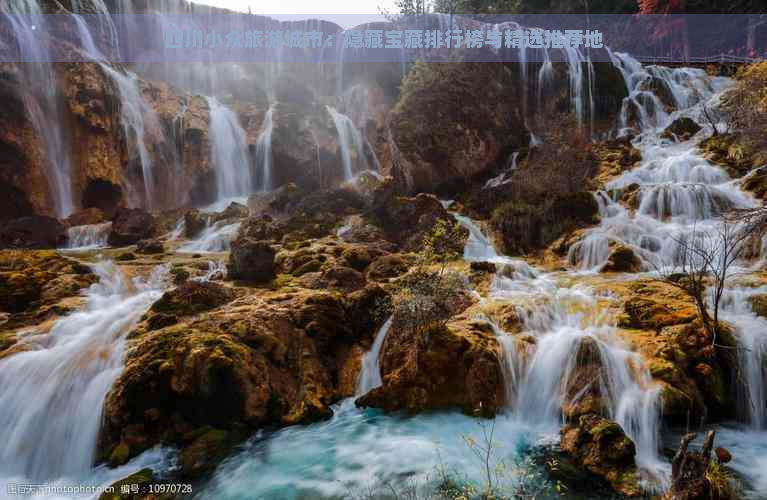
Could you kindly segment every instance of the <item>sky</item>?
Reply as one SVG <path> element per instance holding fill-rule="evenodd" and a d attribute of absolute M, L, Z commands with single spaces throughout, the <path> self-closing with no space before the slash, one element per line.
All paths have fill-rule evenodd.
<path fill-rule="evenodd" d="M 191 0 L 195 3 L 204 4 L 240 11 L 247 12 L 249 7 L 252 13 L 268 15 L 283 20 L 318 18 L 334 22 L 346 29 L 367 22 L 383 20 L 379 9 L 394 10 L 394 0 L 284 0 L 271 2 L 248 0 Z"/>

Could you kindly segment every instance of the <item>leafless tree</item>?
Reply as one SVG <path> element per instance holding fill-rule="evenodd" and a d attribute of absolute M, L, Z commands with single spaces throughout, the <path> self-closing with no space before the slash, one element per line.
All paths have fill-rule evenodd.
<path fill-rule="evenodd" d="M 689 234 L 673 238 L 679 247 L 673 263 L 656 262 L 654 267 L 663 281 L 685 292 L 695 303 L 703 326 L 712 339 L 712 344 L 716 345 L 717 337 L 721 327 L 719 319 L 720 307 L 727 280 L 744 247 L 743 243 L 750 236 L 744 227 L 724 218 L 715 231 L 699 231 L 695 225 Z M 706 292 L 711 285 L 712 310 L 710 312 Z"/>

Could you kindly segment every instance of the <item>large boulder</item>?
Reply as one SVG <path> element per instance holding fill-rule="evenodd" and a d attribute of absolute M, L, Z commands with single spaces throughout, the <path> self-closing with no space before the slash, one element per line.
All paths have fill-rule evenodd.
<path fill-rule="evenodd" d="M 184 233 L 187 239 L 191 239 L 196 238 L 205 228 L 209 224 L 210 218 L 209 214 L 204 214 L 196 209 L 192 209 L 184 214 Z"/>
<path fill-rule="evenodd" d="M 66 241 L 66 230 L 64 226 L 59 220 L 52 217 L 34 215 L 8 221 L 0 225 L 0 248 L 48 249 L 61 247 Z"/>
<path fill-rule="evenodd" d="M 135 244 L 142 240 L 151 238 L 155 235 L 154 219 L 152 215 L 141 209 L 120 209 L 113 221 L 110 233 L 108 237 L 108 244 L 115 247 L 126 246 Z"/>
<path fill-rule="evenodd" d="M 152 305 L 150 310 L 154 313 L 163 314 L 169 314 L 177 316 L 184 316 L 210 310 L 221 306 L 233 300 L 234 292 L 229 288 L 215 282 L 190 280 L 167 292 L 157 301 Z"/>
<path fill-rule="evenodd" d="M 699 131 L 700 131 L 702 127 L 692 119 L 688 117 L 680 117 L 675 120 L 665 129 L 661 135 L 661 137 L 677 141 L 684 141 L 688 140 Z"/>
<path fill-rule="evenodd" d="M 232 242 L 229 260 L 227 267 L 229 277 L 233 279 L 261 283 L 267 283 L 275 277 L 277 268 L 275 262 L 276 251 L 267 241 L 259 240 L 240 235 Z"/>
<path fill-rule="evenodd" d="M 421 249 L 426 235 L 433 229 L 440 219 L 447 224 L 446 231 L 451 232 L 459 225 L 455 217 L 446 210 L 434 195 L 422 193 L 414 197 L 397 196 L 392 192 L 387 191 L 386 198 L 379 201 L 375 213 L 378 222 L 389 240 L 398 243 L 405 251 L 417 251 Z M 461 254 L 469 233 L 463 228 L 458 226 L 457 231 L 460 237 L 451 242 L 455 251 Z"/>
<path fill-rule="evenodd" d="M 544 249 L 558 238 L 568 233 L 595 223 L 598 219 L 598 205 L 593 195 L 585 191 L 556 194 L 536 204 L 524 201 L 510 201 L 496 208 L 492 214 L 490 225 L 504 253 L 511 254 L 525 254 Z"/>
<path fill-rule="evenodd" d="M 102 223 L 107 221 L 107 217 L 101 209 L 93 207 L 90 207 L 76 212 L 68 217 L 65 222 L 69 226 L 93 225 Z"/>
<path fill-rule="evenodd" d="M 312 422 L 332 416 L 331 405 L 349 394 L 349 381 L 355 380 L 360 358 L 382 321 L 373 312 L 373 305 L 386 297 L 383 289 L 373 286 L 349 295 L 317 290 L 298 290 L 292 293 L 247 289 L 247 294 L 232 302 L 218 306 L 221 289 L 214 285 L 197 285 L 215 300 L 203 302 L 207 312 L 203 315 L 181 315 L 189 312 L 187 296 L 181 287 L 156 304 L 146 319 L 129 336 L 125 367 L 109 393 L 104 408 L 104 429 L 98 454 L 105 459 L 121 446 L 130 458 L 160 442 L 176 443 L 181 449 L 181 464 L 185 474 L 195 476 L 205 471 L 235 434 L 241 439 L 262 426 L 278 426 Z M 179 313 L 177 324 L 151 328 L 152 315 Z"/>
<path fill-rule="evenodd" d="M 389 135 L 388 144 L 391 151 L 392 171 L 399 189 L 405 192 L 434 191 L 437 187 L 460 181 L 482 173 L 504 160 L 512 152 L 528 146 L 530 137 L 521 112 L 522 95 L 525 91 L 516 75 L 499 63 L 467 63 L 462 64 L 418 63 L 413 66 L 403 83 L 400 99 L 389 116 Z M 477 93 L 478 87 L 483 89 L 481 96 Z"/>
<path fill-rule="evenodd" d="M 450 322 L 444 327 L 430 333 L 414 335 L 408 330 L 393 326 L 387 334 L 380 359 L 380 367 L 383 384 L 357 400 L 357 406 L 382 408 L 387 411 L 405 411 L 414 413 L 437 409 L 458 408 L 469 414 L 493 416 L 505 403 L 504 384 L 498 345 L 493 330 L 487 322 L 470 320 L 468 316 L 462 316 Z"/>
<path fill-rule="evenodd" d="M 565 425 L 560 431 L 561 437 L 560 443 L 562 450 L 573 458 L 576 464 L 607 480 L 618 494 L 630 497 L 637 497 L 642 495 L 635 461 L 636 449 L 634 444 L 626 435 L 623 429 L 615 422 L 595 414 L 591 413 L 579 416 L 576 420 Z"/>
<path fill-rule="evenodd" d="M 632 249 L 622 244 L 618 244 L 611 250 L 607 261 L 599 271 L 604 273 L 611 272 L 617 272 L 634 273 L 639 272 L 642 268 L 642 262 Z"/>
<path fill-rule="evenodd" d="M 35 324 L 56 316 L 67 313 L 79 304 L 65 300 L 80 294 L 82 289 L 94 283 L 98 278 L 87 267 L 72 259 L 64 257 L 53 251 L 28 251 L 6 250 L 0 252 L 0 312 L 9 314 L 4 319 L 3 328 L 15 328 Z"/>

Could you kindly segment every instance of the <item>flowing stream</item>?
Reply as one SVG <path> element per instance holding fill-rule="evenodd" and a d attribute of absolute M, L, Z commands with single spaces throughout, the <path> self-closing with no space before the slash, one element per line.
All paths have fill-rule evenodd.
<path fill-rule="evenodd" d="M 117 471 L 93 470 L 97 440 L 105 397 L 122 370 L 126 336 L 150 305 L 162 295 L 165 267 L 158 267 L 146 281 L 139 279 L 128 281 L 119 269 L 109 261 L 92 266 L 100 281 L 90 287 L 86 295 L 86 304 L 81 310 L 59 319 L 45 332 L 29 331 L 19 343 L 27 349 L 0 361 L 0 438 L 4 444 L 0 452 L 0 478 L 3 482 L 36 483 L 46 481 L 97 484 L 126 473 L 127 467 Z M 154 452 L 135 463 L 157 462 L 159 456 Z"/>

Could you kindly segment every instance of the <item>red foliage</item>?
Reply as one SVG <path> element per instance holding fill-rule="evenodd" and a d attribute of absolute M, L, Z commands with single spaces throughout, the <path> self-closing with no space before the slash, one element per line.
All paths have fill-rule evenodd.
<path fill-rule="evenodd" d="M 684 0 L 638 0 L 639 12 L 642 14 L 662 14 L 679 13 L 683 11 Z"/>

